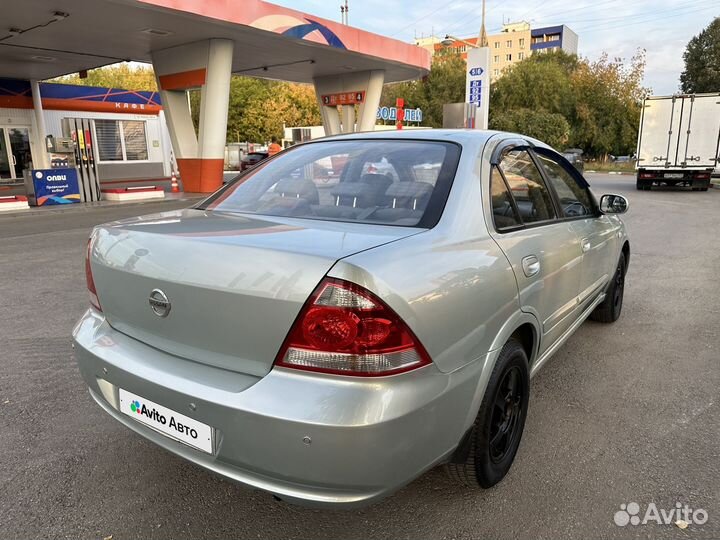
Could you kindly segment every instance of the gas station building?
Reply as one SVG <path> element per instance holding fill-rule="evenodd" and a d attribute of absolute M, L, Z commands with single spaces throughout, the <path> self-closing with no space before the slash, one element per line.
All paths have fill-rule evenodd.
<path fill-rule="evenodd" d="M 4 27 L 0 33 L 0 169 L 7 168 L 6 177 L 21 179 L 23 167 L 32 162 L 33 174 L 65 166 L 61 153 L 74 144 L 81 181 L 93 183 L 92 190 L 99 198 L 100 180 L 119 183 L 136 177 L 168 175 L 161 156 L 173 151 L 186 192 L 210 193 L 222 185 L 230 81 L 232 74 L 314 84 L 326 134 L 373 130 L 384 83 L 421 78 L 430 71 L 430 53 L 423 48 L 259 0 L 60 0 L 24 0 L 3 5 Z M 160 93 L 121 91 L 57 85 L 37 82 L 122 61 L 152 63 Z M 199 127 L 193 125 L 185 91 L 200 89 Z M 97 152 L 96 147 L 109 137 L 117 143 Z M 24 147 L 26 163 L 18 163 L 19 146 Z M 146 147 L 139 143 L 138 130 L 144 130 Z M 87 154 L 76 151 L 80 143 Z"/>

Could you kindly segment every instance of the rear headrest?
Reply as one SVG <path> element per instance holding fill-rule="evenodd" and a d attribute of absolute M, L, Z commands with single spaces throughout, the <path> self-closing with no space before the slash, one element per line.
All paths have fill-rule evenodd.
<path fill-rule="evenodd" d="M 372 186 L 359 182 L 342 182 L 331 190 L 331 194 L 335 199 L 335 206 L 347 206 L 364 208 L 368 205 L 368 201 L 373 197 L 377 190 Z"/>
<path fill-rule="evenodd" d="M 285 197 L 292 197 L 305 199 L 311 204 L 319 204 L 319 196 L 317 188 L 314 183 L 310 180 L 302 178 L 286 178 L 277 183 L 274 192 Z"/>
<path fill-rule="evenodd" d="M 383 191 L 392 183 L 392 179 L 387 176 L 383 174 L 376 174 L 366 174 L 362 175 L 360 181 L 363 183 L 371 185 L 383 185 Z"/>
<path fill-rule="evenodd" d="M 342 182 L 335 187 L 330 193 L 336 198 L 336 206 L 349 206 L 361 208 L 366 208 L 383 204 L 385 191 L 392 182 L 389 178 L 384 175 L 372 174 L 366 174 L 361 177 L 360 182 Z"/>
<path fill-rule="evenodd" d="M 385 194 L 390 206 L 394 208 L 402 207 L 416 209 L 424 209 L 432 193 L 434 186 L 425 182 L 411 181 L 393 183 L 387 190 Z"/>

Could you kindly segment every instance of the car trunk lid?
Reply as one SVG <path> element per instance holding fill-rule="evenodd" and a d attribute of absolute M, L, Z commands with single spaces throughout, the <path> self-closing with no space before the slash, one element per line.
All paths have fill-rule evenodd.
<path fill-rule="evenodd" d="M 257 376 L 263 376 L 271 369 L 275 356 L 303 304 L 334 263 L 343 257 L 417 233 L 422 229 L 241 215 L 189 209 L 115 222 L 96 228 L 91 253 L 91 267 L 101 307 L 110 325 L 117 330 L 156 348 L 187 359 Z M 162 291 L 170 304 L 167 316 L 158 316 L 150 306 L 161 296 L 155 290 Z"/>

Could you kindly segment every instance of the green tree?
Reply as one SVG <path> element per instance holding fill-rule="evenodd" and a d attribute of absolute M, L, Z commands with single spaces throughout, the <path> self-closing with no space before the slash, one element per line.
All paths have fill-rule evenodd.
<path fill-rule="evenodd" d="M 414 108 L 418 107 L 423 110 L 423 125 L 437 128 L 442 127 L 443 119 L 443 105 L 447 103 L 465 102 L 465 82 L 466 62 L 458 53 L 447 53 L 435 54 L 429 75 L 422 80 L 386 85 L 381 100 L 381 106 L 394 106 L 396 97 L 401 97 L 405 99 L 405 106 Z"/>
<path fill-rule="evenodd" d="M 544 110 L 538 110 L 522 108 L 499 112 L 492 117 L 488 127 L 492 129 L 519 133 L 536 138 L 554 147 L 560 148 L 567 144 L 570 131 L 570 126 L 563 115 L 556 113 L 551 113 Z"/>
<path fill-rule="evenodd" d="M 636 147 L 642 100 L 650 91 L 642 86 L 645 63 L 645 51 L 640 51 L 626 64 L 620 59 L 610 60 L 605 53 L 595 62 L 581 61 L 571 76 L 571 82 L 575 95 L 574 111 L 568 119 L 571 125 L 570 145 L 585 149 L 589 154 L 604 158 L 608 154 L 631 154 Z"/>
<path fill-rule="evenodd" d="M 717 17 L 703 30 L 689 41 L 684 54 L 685 68 L 680 77 L 682 91 L 686 93 L 720 92 L 720 17 Z"/>
<path fill-rule="evenodd" d="M 574 90 L 570 79 L 571 75 L 577 68 L 578 62 L 577 57 L 561 52 L 536 54 L 509 67 L 491 86 L 490 116 L 510 110 L 523 108 L 541 110 L 561 114 L 567 118 L 571 117 L 574 103 Z"/>
<path fill-rule="evenodd" d="M 273 137 L 282 138 L 284 126 L 309 126 L 321 124 L 321 118 L 314 91 L 311 86 L 238 76 L 233 76 L 231 80 L 227 130 L 227 141 L 235 141 L 266 142 Z M 190 98 L 193 121 L 197 131 L 199 127 L 200 91 L 193 91 Z"/>
<path fill-rule="evenodd" d="M 247 77 L 233 76 L 231 80 L 228 112 L 227 141 L 241 141 L 262 142 L 270 140 L 273 136 L 283 138 L 283 125 L 292 126 L 307 126 L 320 124 L 321 120 L 314 90 L 310 85 L 293 84 Z M 133 66 L 127 63 L 122 63 L 91 70 L 86 78 L 81 79 L 77 73 L 52 80 L 57 83 L 153 91 L 157 90 L 154 72 L 150 66 Z M 190 94 L 190 105 L 194 124 L 197 132 L 199 126 L 200 100 L 200 91 L 194 89 Z"/>
<path fill-rule="evenodd" d="M 309 126 L 321 124 L 321 118 L 314 90 L 311 86 L 287 83 L 273 83 L 269 85 L 267 93 L 258 93 L 252 97 L 245 107 L 236 111 L 237 117 L 237 130 L 241 135 L 241 140 L 260 142 L 269 141 L 272 137 L 283 138 L 283 126 Z"/>
<path fill-rule="evenodd" d="M 132 66 L 125 62 L 105 67 L 89 70 L 86 78 L 81 79 L 78 74 L 74 74 L 56 78 L 50 81 L 65 84 L 124 89 L 130 90 L 153 91 L 157 91 L 155 76 L 152 67 L 148 66 Z"/>
<path fill-rule="evenodd" d="M 644 51 L 640 51 L 628 62 L 618 59 L 610 60 L 606 54 L 593 62 L 560 52 L 536 54 L 510 67 L 491 87 L 490 125 L 535 136 L 556 146 L 570 146 L 583 148 L 589 155 L 599 156 L 630 153 L 635 149 L 641 102 L 648 90 L 642 86 L 645 63 Z M 550 132 L 545 136 L 533 117 L 526 112 L 514 114 L 509 113 L 526 109 L 563 116 L 570 131 L 562 137 L 561 124 L 553 120 Z"/>

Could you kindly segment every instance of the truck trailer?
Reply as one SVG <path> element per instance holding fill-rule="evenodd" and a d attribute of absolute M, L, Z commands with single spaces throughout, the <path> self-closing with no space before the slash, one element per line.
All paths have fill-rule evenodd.
<path fill-rule="evenodd" d="M 694 190 L 706 191 L 709 187 L 713 170 L 720 165 L 720 93 L 647 97 L 644 101 L 641 115 L 638 140 L 636 165 L 638 190 L 650 190 L 653 185 L 665 185 L 672 186 L 681 185 L 690 186 Z"/>

